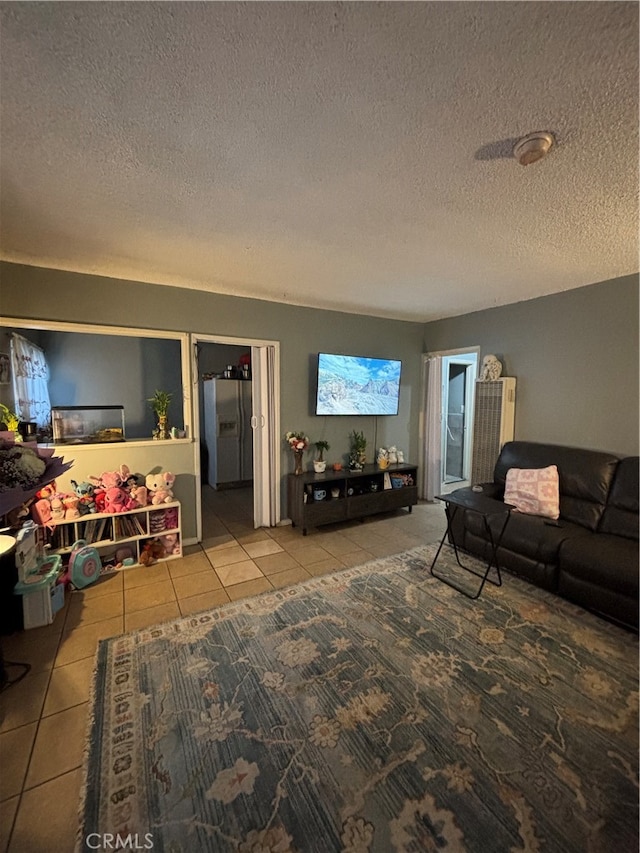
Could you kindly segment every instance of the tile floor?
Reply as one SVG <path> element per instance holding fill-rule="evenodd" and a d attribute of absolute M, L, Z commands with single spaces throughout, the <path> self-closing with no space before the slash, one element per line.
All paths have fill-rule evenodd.
<path fill-rule="evenodd" d="M 74 847 L 89 694 L 95 649 L 101 639 L 224 604 L 232 601 L 438 540 L 444 529 L 444 505 L 422 503 L 409 514 L 405 509 L 366 520 L 324 527 L 305 536 L 291 526 L 253 530 L 251 490 L 214 491 L 205 486 L 203 493 L 203 543 L 186 548 L 184 557 L 144 569 L 136 568 L 109 575 L 85 590 L 67 595 L 65 605 L 52 625 L 1 637 L 5 660 L 31 663 L 31 670 L 23 680 L 0 693 L 0 851 L 7 853 L 71 853 Z M 10 679 L 18 670 L 9 669 Z"/>

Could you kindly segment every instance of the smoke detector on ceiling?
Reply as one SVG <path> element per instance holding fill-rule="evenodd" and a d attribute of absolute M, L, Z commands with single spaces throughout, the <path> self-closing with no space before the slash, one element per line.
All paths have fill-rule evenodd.
<path fill-rule="evenodd" d="M 513 154 L 520 164 L 525 166 L 540 160 L 548 154 L 555 142 L 553 135 L 548 132 L 542 132 L 540 131 L 531 133 L 519 140 L 515 145 L 513 149 Z"/>

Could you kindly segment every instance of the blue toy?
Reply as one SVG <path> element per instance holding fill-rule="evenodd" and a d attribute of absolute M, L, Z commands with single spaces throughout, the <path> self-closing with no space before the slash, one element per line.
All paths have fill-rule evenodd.
<path fill-rule="evenodd" d="M 71 484 L 77 497 L 79 498 L 79 503 L 78 508 L 81 515 L 88 514 L 96 512 L 96 505 L 94 497 L 95 486 L 88 482 L 77 483 L 75 480 L 71 480 Z"/>

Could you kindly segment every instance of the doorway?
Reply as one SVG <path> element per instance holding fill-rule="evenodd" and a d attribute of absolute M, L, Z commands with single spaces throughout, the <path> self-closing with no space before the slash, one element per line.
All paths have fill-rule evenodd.
<path fill-rule="evenodd" d="M 419 433 L 419 462 L 420 466 L 419 497 L 431 502 L 436 496 L 470 484 L 475 394 L 475 380 L 477 375 L 480 347 L 468 347 L 463 349 L 436 352 L 423 354 L 422 400 Z"/>
<path fill-rule="evenodd" d="M 261 341 L 201 335 L 193 335 L 192 339 L 194 398 L 194 436 L 199 457 L 196 496 L 198 507 L 198 540 L 202 540 L 203 518 L 203 495 L 211 489 L 228 489 L 229 499 L 235 490 L 237 498 L 253 505 L 253 527 L 274 526 L 280 521 L 279 458 L 277 439 L 279 424 L 279 342 Z M 243 430 L 239 418 L 231 430 L 231 417 L 218 418 L 217 413 L 211 410 L 211 394 L 205 395 L 205 386 L 219 381 L 221 385 L 238 384 L 244 400 L 239 409 Z M 220 450 L 220 458 L 225 460 L 224 466 L 212 464 L 211 451 L 217 452 L 217 442 L 227 442 Z M 230 457 L 240 460 L 237 477 L 227 470 Z M 235 442 L 239 445 L 229 453 L 229 445 Z M 247 440 L 242 442 L 244 426 L 248 435 Z"/>
<path fill-rule="evenodd" d="M 474 397 L 474 384 L 477 368 L 477 355 L 476 353 L 444 356 L 442 366 L 442 407 L 441 440 L 442 465 L 441 478 L 443 488 L 453 484 L 458 487 L 466 482 L 470 482 L 471 472 L 471 439 Z"/>

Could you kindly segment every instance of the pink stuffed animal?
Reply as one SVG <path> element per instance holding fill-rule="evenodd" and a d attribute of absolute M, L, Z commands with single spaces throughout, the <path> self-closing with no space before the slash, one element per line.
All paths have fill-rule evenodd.
<path fill-rule="evenodd" d="M 79 498 L 75 495 L 65 495 L 62 500 L 65 510 L 65 520 L 72 520 L 80 517 L 79 502 Z"/>
<path fill-rule="evenodd" d="M 45 526 L 51 529 L 55 526 L 52 517 L 51 504 L 49 500 L 45 498 L 42 498 L 31 505 L 31 515 L 33 519 L 38 525 Z"/>
<path fill-rule="evenodd" d="M 138 506 L 138 505 L 125 490 L 119 487 L 112 487 L 106 490 L 105 497 L 105 512 L 110 513 L 118 513 L 127 511 Z"/>
<path fill-rule="evenodd" d="M 137 506 L 143 507 L 147 505 L 148 501 L 148 489 L 144 486 L 133 486 L 130 490 L 130 495 L 132 500 L 135 501 Z"/>
<path fill-rule="evenodd" d="M 113 487 L 118 487 L 122 485 L 123 480 L 121 471 L 110 471 L 108 472 L 103 472 L 99 477 L 91 476 L 88 478 L 90 482 L 96 486 L 96 488 L 101 489 L 105 491 Z"/>
<path fill-rule="evenodd" d="M 149 492 L 150 504 L 155 505 L 171 502 L 175 500 L 172 490 L 173 483 L 175 482 L 175 475 L 169 472 L 150 474 L 146 476 L 146 486 Z"/>

